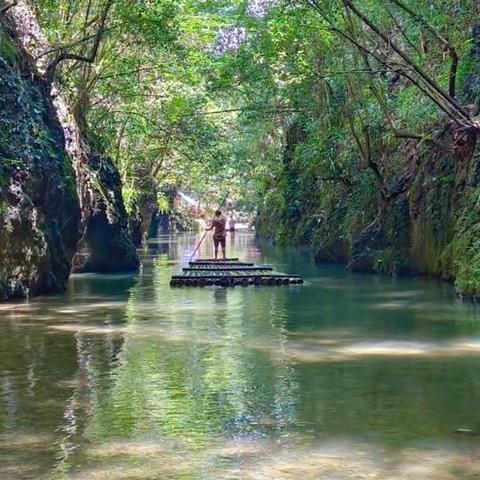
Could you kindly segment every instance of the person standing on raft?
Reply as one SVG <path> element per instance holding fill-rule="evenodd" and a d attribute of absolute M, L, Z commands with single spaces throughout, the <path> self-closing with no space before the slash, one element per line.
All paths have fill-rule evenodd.
<path fill-rule="evenodd" d="M 208 231 L 214 229 L 213 238 L 214 242 L 215 254 L 215 260 L 219 259 L 218 258 L 218 249 L 219 245 L 221 246 L 223 258 L 225 261 L 226 257 L 226 218 L 222 214 L 220 210 L 215 211 L 215 217 L 213 218 L 211 226 L 206 230 Z"/>

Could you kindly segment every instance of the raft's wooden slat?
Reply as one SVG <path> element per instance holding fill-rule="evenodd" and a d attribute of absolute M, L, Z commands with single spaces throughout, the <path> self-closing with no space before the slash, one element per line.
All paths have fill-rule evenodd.
<path fill-rule="evenodd" d="M 238 262 L 239 260 L 239 258 L 228 258 L 224 259 L 217 259 L 219 260 L 213 259 L 198 259 L 194 261 L 197 263 L 201 263 L 208 262 L 206 263 L 212 262 L 212 263 L 231 262 Z"/>
<path fill-rule="evenodd" d="M 226 277 L 246 275 L 247 276 L 258 276 L 265 275 L 269 276 L 276 275 L 284 275 L 280 272 L 275 272 L 271 270 L 261 270 L 253 271 L 243 269 L 233 270 L 213 270 L 191 269 L 184 269 L 184 276 L 205 276 Z"/>
<path fill-rule="evenodd" d="M 303 280 L 298 277 L 288 276 L 282 277 L 276 276 L 251 278 L 253 277 L 219 277 L 215 278 L 193 277 L 177 277 L 172 278 L 170 285 L 173 287 L 179 287 L 183 286 L 192 287 L 220 286 L 227 287 L 241 286 L 245 287 L 250 286 L 278 286 L 294 284 L 302 284 Z"/>
<path fill-rule="evenodd" d="M 253 275 L 248 274 L 234 275 L 207 275 L 175 275 L 171 278 L 175 280 L 189 279 L 187 280 L 196 279 L 211 279 L 215 280 L 224 278 L 229 279 L 233 278 L 236 279 L 257 279 L 255 278 L 264 279 L 269 279 L 273 278 L 275 279 L 279 278 L 281 279 L 285 278 L 300 279 L 301 277 L 297 275 L 279 274 Z"/>
<path fill-rule="evenodd" d="M 189 262 L 190 267 L 191 266 L 211 267 L 215 267 L 241 266 L 255 266 L 254 263 L 242 262 Z"/>
<path fill-rule="evenodd" d="M 222 268 L 226 269 L 234 267 L 257 267 L 255 268 L 264 267 L 271 267 L 271 264 L 264 264 L 256 265 L 252 263 L 230 262 L 232 263 L 223 263 L 219 264 L 215 263 L 209 264 L 211 263 L 190 263 L 189 266 L 192 267 L 204 269 L 212 269 L 210 268 L 217 269 Z"/>
<path fill-rule="evenodd" d="M 240 266 L 236 265 L 234 266 L 223 267 L 219 266 L 212 266 L 206 267 L 202 266 L 198 266 L 187 268 L 183 268 L 183 271 L 195 271 L 193 272 L 200 271 L 206 272 L 217 271 L 221 272 L 238 271 L 271 271 L 274 269 L 270 266 Z"/>
<path fill-rule="evenodd" d="M 234 262 L 230 263 L 220 263 L 222 264 L 214 263 L 192 263 L 191 262 L 190 267 L 202 268 L 226 268 L 226 269 L 234 267 L 254 267 L 256 266 L 252 263 L 242 263 L 238 262 L 232 263 Z M 260 267 L 268 267 L 271 265 L 257 265 Z"/>

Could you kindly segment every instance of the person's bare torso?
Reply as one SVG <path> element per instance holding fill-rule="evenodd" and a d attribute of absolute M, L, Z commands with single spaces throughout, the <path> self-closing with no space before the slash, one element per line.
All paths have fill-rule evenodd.
<path fill-rule="evenodd" d="M 221 239 L 225 237 L 226 233 L 226 218 L 222 215 L 218 217 L 214 217 L 212 221 L 212 225 L 214 229 L 214 238 L 219 239 Z"/>

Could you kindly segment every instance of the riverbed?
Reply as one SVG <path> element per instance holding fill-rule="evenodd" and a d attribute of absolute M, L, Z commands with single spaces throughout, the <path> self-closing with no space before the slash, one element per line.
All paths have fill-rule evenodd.
<path fill-rule="evenodd" d="M 251 234 L 237 234 L 228 239 L 229 255 L 254 262 L 273 264 L 276 270 L 304 276 L 306 284 L 277 287 L 245 287 L 169 288 L 170 276 L 178 272 L 199 239 L 194 235 L 165 236 L 149 242 L 141 252 L 143 269 L 138 275 L 73 275 L 66 294 L 0 305 L 0 479 L 6 479 L 196 479 L 433 479 L 480 479 L 480 414 L 480 308 L 456 300 L 452 286 L 423 278 L 393 278 L 347 272 L 340 266 L 315 265 L 307 251 L 258 243 Z M 200 254 L 210 257 L 213 248 L 207 241 Z"/>

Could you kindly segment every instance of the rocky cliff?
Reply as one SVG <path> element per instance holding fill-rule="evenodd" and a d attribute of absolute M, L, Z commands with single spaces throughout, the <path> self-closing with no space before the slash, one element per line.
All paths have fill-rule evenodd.
<path fill-rule="evenodd" d="M 81 237 L 73 263 L 73 272 L 115 272 L 134 271 L 139 268 L 139 259 L 128 231 L 128 221 L 121 190 L 121 180 L 117 170 L 110 158 L 99 155 L 88 137 L 88 129 L 86 119 L 82 118 L 83 129 L 79 128 L 78 118 L 73 114 L 68 101 L 62 91 L 62 86 L 54 81 L 50 89 L 45 88 L 44 94 L 53 98 L 55 108 L 66 142 L 66 149 L 72 163 L 76 175 L 76 189 L 81 211 L 80 229 Z M 38 23 L 30 4 L 19 0 L 8 9 L 7 19 L 15 28 L 15 33 L 24 49 L 38 60 L 37 67 L 44 72 L 48 70 L 48 64 L 52 60 L 47 53 L 52 50 Z"/>
<path fill-rule="evenodd" d="M 459 296 L 476 300 L 480 298 L 480 149 L 475 135 L 458 132 L 453 124 L 439 126 L 434 142 L 427 145 L 410 142 L 396 151 L 390 159 L 398 164 L 400 175 L 389 185 L 390 199 L 382 199 L 369 172 L 362 172 L 355 178 L 328 181 L 302 177 L 302 173 L 285 167 L 287 172 L 282 207 L 278 207 L 278 200 L 267 204 L 260 210 L 257 222 L 257 230 L 262 235 L 276 240 L 310 245 L 317 261 L 344 263 L 352 271 L 384 273 L 389 275 L 414 274 L 427 275 L 454 282 Z M 291 156 L 287 145 L 284 162 L 289 165 Z M 300 186 L 305 182 L 310 182 L 307 187 Z"/>
<path fill-rule="evenodd" d="M 480 147 L 477 142 L 477 134 L 443 118 L 436 121 L 430 138 L 425 141 L 405 140 L 387 148 L 381 141 L 387 133 L 385 129 L 371 130 L 372 145 L 383 145 L 374 152 L 376 173 L 370 166 L 361 163 L 359 152 L 349 148 L 343 159 L 345 167 L 343 171 L 332 168 L 326 173 L 313 174 L 295 157 L 307 138 L 301 124 L 291 125 L 286 137 L 281 177 L 269 186 L 257 220 L 257 230 L 261 235 L 282 242 L 310 245 L 317 261 L 345 263 L 352 271 L 384 273 L 389 275 L 414 274 L 427 275 L 454 282 L 459 297 L 480 300 Z M 462 88 L 461 102 L 477 119 L 480 105 L 480 26 L 473 33 L 471 60 L 472 69 Z M 323 158 L 321 147 L 318 154 L 325 164 L 340 154 L 341 144 L 330 150 L 327 156 Z M 383 177 L 383 193 L 377 178 Z M 355 168 L 348 170 L 349 161 Z"/>
<path fill-rule="evenodd" d="M 128 229 L 128 218 L 123 201 L 120 174 L 110 159 L 91 153 L 84 160 L 77 161 L 77 170 L 80 180 L 79 185 L 82 213 L 82 229 L 83 235 L 73 262 L 72 272 L 88 272 L 111 273 L 134 271 L 139 268 L 139 259 Z"/>
<path fill-rule="evenodd" d="M 0 17 L 0 242 L 0 300 L 28 295 L 57 292 L 64 289 L 70 272 L 71 261 L 76 249 L 79 233 L 80 210 L 76 192 L 75 177 L 70 160 L 65 150 L 64 136 L 46 85 L 37 73 L 32 61 L 17 43 L 5 22 Z"/>

